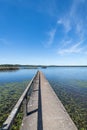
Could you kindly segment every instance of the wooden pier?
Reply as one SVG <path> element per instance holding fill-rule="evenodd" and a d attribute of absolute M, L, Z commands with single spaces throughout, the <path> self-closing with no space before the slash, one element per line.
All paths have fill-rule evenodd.
<path fill-rule="evenodd" d="M 20 107 L 21 107 L 22 102 L 26 101 L 25 102 L 25 112 L 23 120 L 21 125 L 20 130 L 77 130 L 77 128 L 73 122 L 69 115 L 65 109 L 63 105 L 56 95 L 49 83 L 46 79 L 42 72 L 38 71 L 37 73 L 31 81 L 28 86 L 24 92 L 16 105 L 13 109 L 7 120 L 5 121 L 3 125 L 2 130 L 10 130 L 11 127 L 14 119 L 16 116 Z M 30 90 L 30 86 L 32 87 L 32 91 L 28 103 L 27 102 L 27 95 Z"/>

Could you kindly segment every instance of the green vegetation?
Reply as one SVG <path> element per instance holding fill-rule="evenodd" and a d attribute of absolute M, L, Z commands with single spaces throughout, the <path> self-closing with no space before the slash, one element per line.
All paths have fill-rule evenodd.
<path fill-rule="evenodd" d="M 23 104 L 22 107 L 21 107 L 19 112 L 16 117 L 12 126 L 11 130 L 20 130 L 21 122 L 22 124 L 23 114 Z"/>
<path fill-rule="evenodd" d="M 77 80 L 76 83 L 79 87 L 86 87 L 87 89 L 87 81 L 85 81 Z"/>
<path fill-rule="evenodd" d="M 50 83 L 58 96 L 62 102 L 70 116 L 76 125 L 78 129 L 79 130 L 87 130 L 87 82 L 85 81 L 80 81 L 78 80 L 74 81 L 74 80 L 67 83 L 60 82 L 56 81 L 56 83 L 54 80 L 50 80 Z"/>
<path fill-rule="evenodd" d="M 19 68 L 19 66 L 17 65 L 11 65 L 3 64 L 5 65 L 0 65 L 0 71 L 13 70 L 18 70 Z"/>
<path fill-rule="evenodd" d="M 74 65 L 72 66 L 65 65 L 67 66 L 63 65 L 65 66 L 61 65 L 27 65 L 13 64 L 1 64 L 0 67 L 0 71 L 12 70 L 25 69 L 38 69 L 39 67 L 44 69 L 48 67 L 87 67 L 87 66 L 83 65 L 85 66 L 79 66 L 81 65 L 77 66 Z"/>
<path fill-rule="evenodd" d="M 75 123 L 78 128 L 78 130 L 87 130 L 87 81 L 81 80 L 73 80 L 61 81 L 52 77 L 52 79 L 49 79 L 50 83 L 53 87 L 56 93 L 64 105 L 65 107 L 72 119 Z M 0 127 L 1 127 L 3 123 L 6 119 L 14 106 L 23 92 L 27 85 L 29 81 L 21 81 L 23 82 L 18 82 L 4 83 L 0 83 Z M 13 125 L 12 130 L 19 130 L 20 126 L 23 116 L 23 107 L 21 107 L 20 112 L 17 116 L 15 121 L 14 122 L 15 125 Z"/>
<path fill-rule="evenodd" d="M 0 84 L 0 127 L 1 127 L 3 123 L 6 119 L 14 106 L 25 89 L 29 82 L 30 81 L 21 81 L 23 82 L 18 82 L 6 83 Z M 13 125 L 12 130 L 18 130 L 21 123 L 21 120 L 23 116 L 22 107 L 19 114 L 18 114 L 14 124 L 15 124 L 17 125 Z"/>
<path fill-rule="evenodd" d="M 47 68 L 47 66 L 43 65 L 25 65 L 13 64 L 15 65 L 11 64 L 3 64 L 1 65 L 0 66 L 0 71 L 12 70 L 25 69 L 38 69 L 38 67 L 43 68 Z"/>

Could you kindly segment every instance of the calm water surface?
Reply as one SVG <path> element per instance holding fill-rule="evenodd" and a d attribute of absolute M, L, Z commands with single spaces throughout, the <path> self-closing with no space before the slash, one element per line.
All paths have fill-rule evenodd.
<path fill-rule="evenodd" d="M 5 82 L 3 83 L 8 82 L 13 82 L 18 81 L 16 82 L 20 81 L 27 80 L 29 79 L 30 80 L 34 75 L 37 71 L 38 70 L 32 69 L 33 70 L 29 69 L 28 70 L 26 69 L 19 69 L 21 70 L 13 71 L 6 71 L 2 72 L 4 71 L 0 72 L 0 83 L 1 83 Z"/>
<path fill-rule="evenodd" d="M 45 75 L 48 80 L 59 98 L 60 98 L 65 107 L 76 124 L 79 129 L 83 130 L 87 130 L 87 96 L 87 67 L 50 67 L 46 69 L 40 69 Z M 32 79 L 32 78 L 37 71 L 37 69 L 21 69 L 21 70 L 9 72 L 10 71 L 4 72 L 0 72 L 0 82 L 1 84 L 7 82 L 5 83 L 10 82 L 29 80 Z"/>
<path fill-rule="evenodd" d="M 43 72 L 48 79 L 56 79 L 64 81 L 67 80 L 73 79 L 78 80 L 82 80 L 87 81 L 87 67 L 50 67 L 46 69 L 38 69 L 41 70 Z M 13 81 L 26 80 L 32 78 L 37 71 L 37 69 L 19 69 L 21 70 L 14 71 L 10 71 L 0 72 L 0 82 L 8 82 Z"/>

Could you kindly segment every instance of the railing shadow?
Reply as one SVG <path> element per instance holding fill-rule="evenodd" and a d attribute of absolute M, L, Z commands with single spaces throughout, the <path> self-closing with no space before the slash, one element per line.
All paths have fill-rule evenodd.
<path fill-rule="evenodd" d="M 28 111 L 27 116 L 28 116 L 32 114 L 33 114 L 39 110 L 37 109 L 34 110 L 29 112 Z"/>
<path fill-rule="evenodd" d="M 29 115 L 33 114 L 37 112 L 38 114 L 38 115 L 37 119 L 38 117 L 37 122 L 37 130 L 43 130 L 43 126 L 42 113 L 42 103 L 41 94 L 40 81 L 40 74 L 39 76 L 39 84 L 38 89 L 33 90 L 32 92 L 34 92 L 38 91 L 38 108 L 34 110 L 27 113 L 27 116 L 31 116 Z"/>
<path fill-rule="evenodd" d="M 41 85 L 40 76 L 39 74 L 39 87 L 38 100 L 38 119 L 37 130 L 43 130 L 43 126 L 42 113 L 42 103 L 41 94 L 41 90 L 40 83 Z"/>

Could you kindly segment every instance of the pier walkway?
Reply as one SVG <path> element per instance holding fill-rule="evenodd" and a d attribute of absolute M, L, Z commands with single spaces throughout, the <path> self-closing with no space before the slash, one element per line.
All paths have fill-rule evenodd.
<path fill-rule="evenodd" d="M 46 79 L 42 72 L 38 71 L 36 76 L 33 81 L 33 87 L 31 95 L 26 107 L 27 107 L 26 112 L 23 119 L 20 129 L 21 130 L 77 130 L 76 126 L 75 125 L 71 119 L 69 115 L 65 109 L 63 105 L 56 95 L 49 83 Z M 9 130 L 7 129 L 2 129 L 5 130 Z"/>
<path fill-rule="evenodd" d="M 69 116 L 61 102 L 58 98 L 48 82 L 42 73 L 43 72 L 39 72 L 35 81 L 34 82 L 34 86 L 33 91 L 31 96 L 27 108 L 28 106 L 28 112 L 26 116 L 24 117 L 23 122 L 21 128 L 21 130 L 77 130 L 77 129 L 73 122 Z"/>

